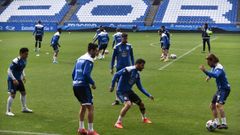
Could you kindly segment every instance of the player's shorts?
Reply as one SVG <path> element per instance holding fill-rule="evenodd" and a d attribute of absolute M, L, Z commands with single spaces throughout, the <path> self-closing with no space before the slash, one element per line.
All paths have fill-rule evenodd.
<path fill-rule="evenodd" d="M 170 48 L 170 44 L 166 45 L 162 45 L 162 49 L 164 49 L 169 50 Z"/>
<path fill-rule="evenodd" d="M 82 105 L 93 105 L 93 98 L 90 86 L 73 86 L 74 94 L 75 96 L 81 104 Z"/>
<path fill-rule="evenodd" d="M 51 45 L 55 53 L 59 52 L 59 48 L 58 45 Z"/>
<path fill-rule="evenodd" d="M 106 49 L 108 45 L 106 44 L 101 44 L 103 45 L 99 45 L 99 50 L 105 50 Z"/>
<path fill-rule="evenodd" d="M 226 90 L 228 89 L 224 90 L 218 91 L 220 90 L 218 90 L 215 95 L 214 95 L 212 99 L 212 103 L 214 104 L 218 103 L 224 105 L 226 101 L 228 96 L 229 96 L 231 90 Z"/>
<path fill-rule="evenodd" d="M 42 41 L 42 35 L 36 35 L 35 38 L 36 41 Z"/>
<path fill-rule="evenodd" d="M 25 92 L 25 87 L 22 80 L 18 80 L 19 84 L 16 86 L 14 85 L 12 80 L 8 80 L 8 92 L 12 94 L 16 94 L 17 91 L 24 92 Z"/>
<path fill-rule="evenodd" d="M 136 104 L 139 105 L 142 101 L 136 93 L 135 94 L 132 90 L 130 91 L 129 91 L 125 93 L 123 93 L 117 92 L 117 95 L 121 102 L 123 103 L 128 101 L 132 101 L 131 102 Z"/>

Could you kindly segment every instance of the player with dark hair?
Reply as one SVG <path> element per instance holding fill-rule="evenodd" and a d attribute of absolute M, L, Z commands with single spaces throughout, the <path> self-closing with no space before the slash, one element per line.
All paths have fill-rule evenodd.
<path fill-rule="evenodd" d="M 144 123 L 152 123 L 146 116 L 145 112 L 146 112 L 145 106 L 144 105 L 142 101 L 139 97 L 132 89 L 133 85 L 136 84 L 139 90 L 145 95 L 151 99 L 154 100 L 153 96 L 148 93 L 142 86 L 139 72 L 141 72 L 144 68 L 145 62 L 146 61 L 142 59 L 138 59 L 135 63 L 135 64 L 136 65 L 127 67 L 121 70 L 116 73 L 115 74 L 112 80 L 112 84 L 110 88 L 111 93 L 114 90 L 115 84 L 118 78 L 119 78 L 119 80 L 117 88 L 117 95 L 121 101 L 125 104 L 121 111 L 117 121 L 115 125 L 116 128 L 123 128 L 122 123 L 122 119 L 126 114 L 127 112 L 131 107 L 133 103 L 137 104 L 142 115 L 142 119 Z"/>
<path fill-rule="evenodd" d="M 206 58 L 207 60 L 208 65 L 212 68 L 211 71 L 207 71 L 203 65 L 200 66 L 200 70 L 204 72 L 207 76 L 206 81 L 208 81 L 212 78 L 215 78 L 216 80 L 217 87 L 217 91 L 214 95 L 211 103 L 210 106 L 214 119 L 214 120 L 217 124 L 219 129 L 226 129 L 228 128 L 226 120 L 226 118 L 224 110 L 224 105 L 229 95 L 231 90 L 230 85 L 228 82 L 225 71 L 223 67 L 219 62 L 219 59 L 213 54 L 208 54 L 210 55 Z M 220 124 L 220 121 L 218 116 L 218 112 L 219 112 L 221 119 L 222 124 Z"/>
<path fill-rule="evenodd" d="M 8 90 L 9 96 L 7 102 L 7 108 L 6 115 L 9 116 L 14 116 L 14 115 L 11 110 L 11 107 L 17 91 L 20 91 L 20 98 L 22 105 L 22 112 L 31 113 L 32 113 L 32 110 L 28 108 L 27 109 L 26 100 L 26 92 L 24 84 L 26 81 L 24 69 L 25 68 L 27 63 L 28 53 L 29 52 L 28 48 L 21 48 L 19 52 L 19 57 L 13 59 L 12 63 L 8 69 Z"/>
<path fill-rule="evenodd" d="M 105 55 L 104 57 L 105 53 L 105 51 L 107 48 L 109 41 L 109 37 L 107 32 L 105 31 L 103 30 L 105 29 L 101 29 L 101 31 L 97 36 L 97 37 L 93 42 L 95 43 L 98 39 L 98 44 L 99 54 L 98 58 L 100 59 L 104 59 Z"/>
<path fill-rule="evenodd" d="M 161 60 L 165 62 L 169 61 L 168 60 L 169 55 L 168 57 L 170 46 L 170 42 L 169 38 L 164 30 L 160 29 L 159 32 L 159 34 L 161 38 L 160 37 L 161 46 L 163 54 L 161 57 Z"/>
<path fill-rule="evenodd" d="M 80 117 L 79 124 L 78 134 L 81 135 L 86 135 L 84 134 L 91 135 L 98 135 L 98 134 L 93 128 L 93 115 L 94 109 L 93 102 L 93 98 L 90 86 L 91 84 L 92 88 L 92 89 L 96 89 L 96 85 L 91 76 L 91 71 L 92 73 L 94 59 L 98 52 L 98 48 L 97 44 L 89 43 L 88 48 L 88 52 L 79 58 L 77 60 L 72 73 L 73 85 L 74 94 L 76 98 L 77 98 L 81 105 L 79 117 Z M 85 128 L 84 125 L 84 121 L 85 113 L 88 109 L 88 132 Z"/>
<path fill-rule="evenodd" d="M 39 53 L 41 46 L 42 39 L 44 34 L 44 26 L 43 26 L 41 21 L 39 20 L 35 26 L 35 28 L 33 32 L 33 35 L 35 35 L 35 52 L 37 52 L 37 55 L 35 56 L 40 56 Z"/>
<path fill-rule="evenodd" d="M 133 50 L 131 44 L 128 43 L 128 34 L 126 33 L 122 33 L 122 39 L 121 43 L 120 43 L 114 47 L 114 49 L 111 62 L 110 71 L 112 75 L 114 72 L 114 67 L 116 61 L 116 72 L 117 72 L 126 67 L 134 65 L 134 59 Z M 114 105 L 118 105 L 120 104 L 120 100 L 118 98 L 116 94 L 116 100 L 111 104 Z"/>
<path fill-rule="evenodd" d="M 166 28 L 165 26 L 161 26 L 160 29 L 158 32 L 160 36 L 160 41 L 161 43 L 160 44 L 161 44 L 161 48 L 162 48 L 162 54 L 161 54 L 161 58 L 163 58 L 164 57 L 164 49 L 163 49 L 163 43 L 161 42 L 162 41 L 162 34 L 161 33 L 163 33 L 166 34 L 167 37 L 168 37 L 169 45 L 170 46 L 170 34 L 168 30 Z M 160 32 L 162 32 L 160 33 Z M 163 59 L 162 60 L 163 60 Z"/>
<path fill-rule="evenodd" d="M 62 29 L 60 28 L 58 28 L 56 33 L 54 35 L 51 40 L 51 45 L 54 51 L 53 58 L 53 63 L 56 64 L 58 63 L 57 59 L 59 51 L 59 47 L 61 47 L 59 43 L 60 35 L 62 31 Z"/>

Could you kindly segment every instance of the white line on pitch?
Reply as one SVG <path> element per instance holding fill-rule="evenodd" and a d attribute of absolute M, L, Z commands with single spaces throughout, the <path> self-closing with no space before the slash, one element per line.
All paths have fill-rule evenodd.
<path fill-rule="evenodd" d="M 158 70 L 162 70 L 166 68 L 172 64 L 185 56 L 189 54 L 198 48 L 202 46 L 202 43 L 198 44 L 198 45 L 187 52 L 180 56 L 176 59 L 166 64 L 158 69 Z M 212 41 L 213 41 L 217 39 L 217 37 L 211 40 Z"/>
<path fill-rule="evenodd" d="M 56 134 L 44 133 L 32 132 L 18 131 L 4 130 L 0 130 L 0 133 L 5 133 L 12 134 L 16 134 L 29 135 L 59 135 L 61 134 Z"/>

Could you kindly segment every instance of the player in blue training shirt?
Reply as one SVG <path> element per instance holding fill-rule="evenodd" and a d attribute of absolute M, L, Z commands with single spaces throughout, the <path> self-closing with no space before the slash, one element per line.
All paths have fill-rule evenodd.
<path fill-rule="evenodd" d="M 117 32 L 113 35 L 113 39 L 112 48 L 114 48 L 117 44 L 121 43 L 122 39 L 122 34 L 121 29 L 117 28 L 116 31 Z"/>
<path fill-rule="evenodd" d="M 31 113 L 32 113 L 32 110 L 26 107 L 26 93 L 25 89 L 24 84 L 26 81 L 25 77 L 24 68 L 26 67 L 28 54 L 28 48 L 21 48 L 19 53 L 19 57 L 13 59 L 12 63 L 9 68 L 8 71 L 8 90 L 9 96 L 7 100 L 7 108 L 6 115 L 9 116 L 14 116 L 14 115 L 11 110 L 11 107 L 17 91 L 20 91 L 20 97 L 22 105 L 22 112 Z"/>
<path fill-rule="evenodd" d="M 60 35 L 62 31 L 61 28 L 58 28 L 56 33 L 54 35 L 51 40 L 51 45 L 54 51 L 53 58 L 53 63 L 56 64 L 58 63 L 57 58 L 59 51 L 60 44 L 59 43 Z"/>
<path fill-rule="evenodd" d="M 123 101 L 125 105 L 122 109 L 119 116 L 117 121 L 115 125 L 116 128 L 123 128 L 122 123 L 122 119 L 126 114 L 128 110 L 129 110 L 133 103 L 137 104 L 139 107 L 140 111 L 142 115 L 142 119 L 144 123 L 152 123 L 146 116 L 145 111 L 145 107 L 142 101 L 139 97 L 132 89 L 133 85 L 136 84 L 139 90 L 145 95 L 151 99 L 154 100 L 153 96 L 148 93 L 142 86 L 140 78 L 140 70 L 141 72 L 144 68 L 145 62 L 143 59 L 138 59 L 135 64 L 134 66 L 127 67 L 121 70 L 116 73 L 115 74 L 112 80 L 112 85 L 111 85 L 110 90 L 111 92 L 114 90 L 115 84 L 119 77 L 119 81 L 117 87 L 117 94 L 120 100 Z"/>
<path fill-rule="evenodd" d="M 41 21 L 39 20 L 37 24 L 36 23 L 35 28 L 33 32 L 33 35 L 35 35 L 35 52 L 37 52 L 37 55 L 35 56 L 39 56 L 39 52 L 41 47 L 41 44 L 44 33 L 44 26 L 43 26 Z"/>
<path fill-rule="evenodd" d="M 207 71 L 203 65 L 200 66 L 200 70 L 202 70 L 207 76 L 206 81 L 208 81 L 212 78 L 216 78 L 217 90 L 216 94 L 214 94 L 212 101 L 210 105 L 211 110 L 214 117 L 214 121 L 218 124 L 217 128 L 222 129 L 226 129 L 228 128 L 226 120 L 226 118 L 224 110 L 224 105 L 230 93 L 231 89 L 227 79 L 226 74 L 223 67 L 219 62 L 219 59 L 213 54 L 209 54 L 208 58 L 207 56 L 207 61 L 208 65 L 212 68 L 211 71 Z M 222 124 L 220 124 L 220 121 L 218 116 L 218 112 L 219 112 L 221 119 Z"/>
<path fill-rule="evenodd" d="M 93 38 L 93 41 L 95 41 L 98 35 L 99 34 L 100 34 L 102 30 L 105 32 L 106 32 L 106 31 L 102 25 L 100 25 L 98 29 L 97 29 L 95 34 Z"/>
<path fill-rule="evenodd" d="M 94 40 L 94 44 L 98 39 L 98 44 L 99 54 L 98 58 L 100 59 L 104 59 L 105 55 L 104 57 L 105 51 L 107 48 L 109 41 L 109 37 L 107 32 L 105 31 L 103 30 L 105 29 L 101 29 L 101 32 L 96 36 L 98 37 Z"/>
<path fill-rule="evenodd" d="M 168 61 L 168 57 L 170 46 L 170 39 L 169 38 L 170 36 L 168 32 L 165 31 L 167 30 L 161 29 L 159 30 L 159 34 L 161 38 L 160 39 L 162 51 L 163 52 L 161 58 L 162 61 L 167 62 Z"/>
<path fill-rule="evenodd" d="M 128 34 L 124 33 L 122 35 L 122 39 L 121 43 L 120 43 L 114 47 L 114 49 L 111 62 L 110 69 L 111 74 L 115 73 L 114 72 L 114 69 L 115 61 L 117 62 L 116 65 L 116 72 L 120 71 L 122 69 L 128 66 L 134 65 L 134 61 L 133 50 L 131 46 L 132 45 L 128 43 Z M 116 100 L 111 104 L 114 105 L 119 105 L 120 103 L 118 98 L 116 94 Z"/>
<path fill-rule="evenodd" d="M 88 48 L 88 52 L 79 58 L 78 58 L 74 67 L 72 75 L 73 83 L 73 88 L 75 97 L 76 97 L 81 104 L 80 113 L 80 117 L 78 133 L 80 135 L 84 134 L 93 135 L 98 135 L 98 134 L 93 128 L 93 113 L 94 109 L 93 102 L 93 98 L 90 86 L 91 84 L 92 88 L 92 89 L 96 89 L 95 83 L 91 77 L 91 71 L 92 73 L 94 59 L 98 52 L 98 47 L 96 44 L 90 43 L 89 42 Z M 84 127 L 84 118 L 86 110 L 88 110 L 88 132 Z"/>

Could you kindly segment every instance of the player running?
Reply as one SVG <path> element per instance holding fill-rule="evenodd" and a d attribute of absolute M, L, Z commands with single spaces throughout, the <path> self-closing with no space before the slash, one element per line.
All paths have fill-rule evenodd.
<path fill-rule="evenodd" d="M 218 124 L 217 128 L 222 129 L 228 129 L 226 118 L 224 110 L 224 105 L 226 100 L 230 93 L 230 85 L 228 82 L 223 66 L 219 63 L 219 59 L 213 54 L 208 54 L 210 55 L 206 58 L 207 60 L 208 65 L 212 68 L 211 71 L 207 71 L 203 65 L 200 66 L 200 70 L 204 72 L 207 76 L 206 81 L 208 81 L 212 78 L 216 78 L 217 90 L 216 94 L 214 94 L 212 101 L 212 102 L 210 105 L 211 110 L 214 117 L 214 121 Z M 218 115 L 218 111 L 219 112 L 221 119 L 222 124 L 221 125 L 219 119 Z"/>
<path fill-rule="evenodd" d="M 208 25 L 209 24 L 205 23 L 202 29 L 202 33 L 203 47 L 203 51 L 201 52 L 205 53 L 206 42 L 207 43 L 208 47 L 209 54 L 211 51 L 210 40 L 210 36 L 208 32 L 211 31 L 211 30 Z"/>
<path fill-rule="evenodd" d="M 98 44 L 99 54 L 98 58 L 100 59 L 104 59 L 105 58 L 104 54 L 105 56 L 105 51 L 107 48 L 109 41 L 109 37 L 107 32 L 105 31 L 103 30 L 105 29 L 101 29 L 101 32 L 96 36 L 98 37 L 94 40 L 94 44 L 98 39 Z"/>
<path fill-rule="evenodd" d="M 113 39 L 112 48 L 114 48 L 117 44 L 121 43 L 122 39 L 122 34 L 121 29 L 117 28 L 116 31 L 117 32 L 113 35 Z"/>
<path fill-rule="evenodd" d="M 42 39 L 44 34 L 44 26 L 43 26 L 41 21 L 39 20 L 37 24 L 36 23 L 35 28 L 33 32 L 33 35 L 35 35 L 35 52 L 37 52 L 36 56 L 41 56 L 39 54 L 41 46 Z"/>
<path fill-rule="evenodd" d="M 75 96 L 81 104 L 80 113 L 80 117 L 78 133 L 80 135 L 98 135 L 98 134 L 93 128 L 93 113 L 94 109 L 93 102 L 93 98 L 90 86 L 91 84 L 92 88 L 92 89 L 96 89 L 95 83 L 91 77 L 91 71 L 92 73 L 94 59 L 98 52 L 97 45 L 92 43 L 89 43 L 88 48 L 88 52 L 79 58 L 78 58 L 74 67 L 73 74 L 72 72 L 73 86 L 74 94 Z M 88 110 L 88 131 L 85 129 L 84 124 L 84 118 L 86 110 Z"/>
<path fill-rule="evenodd" d="M 115 61 L 116 59 L 116 72 L 117 72 L 124 68 L 128 66 L 134 65 L 134 59 L 133 50 L 131 46 L 132 45 L 128 43 L 128 34 L 124 33 L 122 35 L 122 39 L 121 43 L 120 43 L 114 47 L 114 49 L 111 62 L 110 71 L 112 75 L 114 73 L 114 69 Z M 120 100 L 118 98 L 116 94 L 116 98 L 115 102 L 112 103 L 112 105 L 118 105 L 120 104 Z"/>
<path fill-rule="evenodd" d="M 53 58 L 53 64 L 57 64 L 58 63 L 57 59 L 59 51 L 60 44 L 59 43 L 60 35 L 62 31 L 61 28 L 58 28 L 56 33 L 54 35 L 51 40 L 51 45 L 54 51 Z"/>
<path fill-rule="evenodd" d="M 170 45 L 170 41 L 168 35 L 165 33 L 167 32 L 162 29 L 159 30 L 159 35 L 162 37 L 160 39 L 162 51 L 163 53 L 161 57 L 161 61 L 167 62 L 169 59 L 168 60 L 169 55 L 168 57 L 169 53 Z"/>
<path fill-rule="evenodd" d="M 11 107 L 17 91 L 20 91 L 20 98 L 22 105 L 22 112 L 27 113 L 31 113 L 33 112 L 31 109 L 27 108 L 26 101 L 26 92 L 24 84 L 26 81 L 24 70 L 25 66 L 26 68 L 28 53 L 28 48 L 21 48 L 19 52 L 19 57 L 13 59 L 12 63 L 8 69 L 8 90 L 9 96 L 7 100 L 7 108 L 6 115 L 9 116 L 14 116 L 14 115 L 11 110 Z"/>
<path fill-rule="evenodd" d="M 126 115 L 127 111 L 131 108 L 132 104 L 134 103 L 138 105 L 141 113 L 142 115 L 142 119 L 144 123 L 152 123 L 146 116 L 145 112 L 146 110 L 144 105 L 142 101 L 138 96 L 132 89 L 133 85 L 136 84 L 139 90 L 145 95 L 151 99 L 154 100 L 153 96 L 148 93 L 142 86 L 139 72 L 143 70 L 144 69 L 145 61 L 142 59 L 138 59 L 135 64 L 134 66 L 130 66 L 123 69 L 116 73 L 115 74 L 112 80 L 112 85 L 111 85 L 110 90 L 111 92 L 114 90 L 115 84 L 118 78 L 119 78 L 119 80 L 117 88 L 117 94 L 120 100 L 123 101 L 125 105 L 122 109 L 118 118 L 117 123 L 116 121 L 115 127 L 121 129 L 123 128 L 122 123 L 122 118 Z"/>

